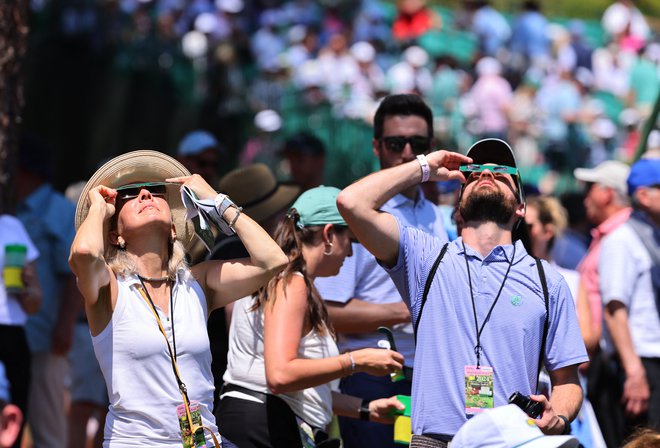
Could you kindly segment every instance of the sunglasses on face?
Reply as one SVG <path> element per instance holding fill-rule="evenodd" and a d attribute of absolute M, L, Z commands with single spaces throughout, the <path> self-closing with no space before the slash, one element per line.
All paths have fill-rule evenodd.
<path fill-rule="evenodd" d="M 518 176 L 519 172 L 517 168 L 503 165 L 492 165 L 470 164 L 459 166 L 459 170 L 462 172 L 476 173 L 480 173 L 486 170 L 490 171 L 497 174 L 506 174 Z"/>
<path fill-rule="evenodd" d="M 399 153 L 403 152 L 406 144 L 410 144 L 413 153 L 418 154 L 424 154 L 430 150 L 430 138 L 423 136 L 390 136 L 386 137 L 382 137 L 381 140 L 389 151 Z"/>
<path fill-rule="evenodd" d="M 513 179 L 517 189 L 518 189 L 519 202 L 524 204 L 524 194 L 521 185 L 521 179 L 519 170 L 517 168 L 504 165 L 493 165 L 471 164 L 467 164 L 459 167 L 460 172 L 469 173 L 468 180 L 469 181 L 473 173 L 480 173 L 486 170 L 488 170 L 495 175 L 499 175 L 508 174 L 515 177 Z"/>
<path fill-rule="evenodd" d="M 158 197 L 165 197 L 167 193 L 167 183 L 163 182 L 147 182 L 143 183 L 138 183 L 126 185 L 116 188 L 118 195 L 118 199 L 127 200 L 135 198 L 139 196 L 141 191 L 144 189 L 150 192 L 151 196 Z"/>

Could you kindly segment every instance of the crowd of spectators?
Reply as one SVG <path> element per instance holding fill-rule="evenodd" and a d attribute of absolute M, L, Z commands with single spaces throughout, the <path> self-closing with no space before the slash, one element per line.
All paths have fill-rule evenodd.
<path fill-rule="evenodd" d="M 269 1 L 228 0 L 162 1 L 125 0 L 102 2 L 83 1 L 32 2 L 37 34 L 76 38 L 98 53 L 111 54 L 111 65 L 117 72 L 143 78 L 139 88 L 112 93 L 116 96 L 130 96 L 133 103 L 152 92 L 156 102 L 171 98 L 174 110 L 163 110 L 162 104 L 150 102 L 151 119 L 145 118 L 140 106 L 114 112 L 126 112 L 135 119 L 120 118 L 142 128 L 158 126 L 158 135 L 171 134 L 169 142 L 176 142 L 192 127 L 206 127 L 225 141 L 236 165 L 248 139 L 261 131 L 281 139 L 299 131 L 312 129 L 341 159 L 365 142 L 369 122 L 380 99 L 387 93 L 416 92 L 424 96 L 436 116 L 434 126 L 439 146 L 455 149 L 466 148 L 477 139 L 490 136 L 508 137 L 525 167 L 533 167 L 531 178 L 536 181 L 546 170 L 537 169 L 545 163 L 551 174 L 569 173 L 578 166 L 593 166 L 607 159 L 631 160 L 635 151 L 643 121 L 649 115 L 660 88 L 659 67 L 660 47 L 640 11 L 629 1 L 614 2 L 604 13 L 601 22 L 545 18 L 538 1 L 523 1 L 518 11 L 499 12 L 489 1 L 469 0 L 454 8 L 431 5 L 422 0 L 384 2 L 377 0 L 317 2 L 309 0 Z M 342 172 L 328 168 L 331 180 L 341 186 L 377 167 L 357 157 L 356 167 Z M 165 131 L 162 125 L 176 120 L 177 110 L 194 103 L 202 113 Z M 117 129 L 121 122 L 108 116 L 114 109 L 110 106 L 99 127 Z M 547 191 L 566 189 L 551 175 L 541 186 Z M 241 155 L 240 164 L 272 158 L 267 154 L 253 154 L 248 159 Z M 276 119 L 252 121 L 263 110 L 273 111 Z M 155 140 L 172 153 L 176 144 Z M 54 24 L 47 31 L 39 21 Z M 88 146 L 103 145 L 93 139 Z M 274 151 L 272 144 L 262 152 Z"/>
<path fill-rule="evenodd" d="M 556 193 L 571 189 L 575 179 L 587 182 L 586 218 L 602 227 L 610 200 L 621 200 L 627 208 L 630 184 L 619 188 L 619 196 L 597 195 L 612 186 L 613 175 L 580 179 L 580 172 L 601 172 L 610 162 L 624 166 L 637 158 L 644 125 L 653 114 L 660 90 L 660 42 L 631 0 L 616 0 L 604 13 L 601 22 L 552 20 L 544 16 L 537 1 L 523 1 L 519 11 L 505 14 L 488 1 L 470 0 L 455 8 L 433 6 L 422 0 L 377 1 L 247 0 L 110 0 L 102 3 L 89 0 L 32 1 L 32 50 L 48 48 L 47 38 L 59 36 L 73 59 L 81 48 L 98 58 L 99 67 L 77 67 L 77 77 L 104 70 L 103 94 L 83 99 L 83 84 L 67 105 L 34 101 L 44 90 L 34 86 L 36 68 L 50 61 L 28 62 L 26 129 L 43 133 L 60 148 L 66 139 L 86 149 L 77 155 L 82 163 L 60 177 L 85 176 L 84 167 L 118 151 L 124 152 L 144 144 L 177 155 L 181 162 L 209 178 L 215 189 L 220 175 L 237 165 L 245 167 L 262 161 L 281 179 L 295 180 L 303 190 L 323 183 L 343 187 L 381 165 L 370 150 L 374 112 L 387 94 L 414 93 L 421 95 L 433 110 L 432 127 L 436 147 L 465 151 L 476 140 L 494 137 L 511 142 L 524 180 L 541 193 Z M 58 383 L 46 386 L 58 400 L 40 408 L 53 416 L 50 423 L 60 431 L 41 426 L 48 438 L 65 430 L 61 400 L 66 359 L 75 336 L 69 327 L 86 324 L 84 317 L 55 294 L 73 302 L 78 296 L 68 291 L 72 278 L 67 266 L 49 263 L 57 271 L 60 288 L 45 288 L 43 309 L 32 321 L 48 318 L 52 334 L 28 335 L 44 346 L 32 342 L 32 379 L 58 377 Z M 49 215 L 31 205 L 36 193 L 53 190 L 50 179 L 18 176 L 28 186 L 20 188 L 18 218 L 29 222 Z M 437 203 L 450 196 L 443 218 L 448 234 L 456 238 L 456 225 L 450 221 L 458 186 L 434 182 Z M 574 231 L 588 241 L 569 212 L 569 230 L 557 236 L 554 257 L 558 264 L 574 268 L 587 250 L 587 242 L 571 264 L 558 255 Z M 652 130 L 643 149 L 660 152 L 660 130 Z M 657 193 L 656 177 L 639 186 L 642 199 Z M 50 250 L 39 233 L 30 235 L 42 255 Z M 603 313 L 603 300 L 590 297 L 592 313 Z M 64 226 L 72 213 L 63 213 L 59 220 L 44 220 Z M 651 199 L 639 211 L 656 216 Z M 72 411 L 80 400 L 72 383 Z M 40 431 L 31 430 L 32 440 L 40 447 Z M 96 103 L 97 116 L 81 105 Z M 53 251 L 60 258 L 69 252 L 57 246 Z M 600 273 L 596 254 L 590 268 Z M 585 264 L 582 260 L 580 281 L 585 282 Z M 71 236 L 59 231 L 63 245 Z M 645 258 L 643 268 L 658 264 Z M 609 303 L 629 298 L 613 295 Z M 42 229 L 31 224 L 27 232 Z M 593 321 L 602 326 L 602 314 Z M 48 113 L 61 106 L 65 112 Z M 42 389 L 31 386 L 33 396 Z M 590 285 L 598 289 L 598 277 Z"/>

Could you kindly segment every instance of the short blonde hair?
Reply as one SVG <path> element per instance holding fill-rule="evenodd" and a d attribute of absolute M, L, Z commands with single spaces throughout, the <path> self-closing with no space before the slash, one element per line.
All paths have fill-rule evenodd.
<path fill-rule="evenodd" d="M 543 225 L 552 225 L 554 229 L 555 235 L 560 235 L 566 228 L 568 224 L 568 215 L 565 209 L 557 198 L 550 196 L 537 196 L 528 198 L 527 202 L 527 206 L 531 206 L 538 210 L 539 220 Z"/>
<path fill-rule="evenodd" d="M 568 223 L 568 213 L 557 198 L 550 196 L 535 196 L 527 199 L 527 206 L 535 208 L 538 212 L 538 219 L 542 225 L 551 225 L 554 234 L 548 243 L 548 250 L 552 249 L 557 237 L 561 235 L 567 227 Z"/>

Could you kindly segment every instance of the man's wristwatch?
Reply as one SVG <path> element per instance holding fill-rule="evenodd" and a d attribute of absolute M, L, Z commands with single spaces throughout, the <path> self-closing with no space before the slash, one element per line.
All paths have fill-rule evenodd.
<path fill-rule="evenodd" d="M 562 415 L 557 415 L 558 418 L 564 421 L 564 427 L 562 432 L 561 435 L 567 435 L 571 433 L 571 427 L 568 418 Z"/>
<path fill-rule="evenodd" d="M 359 409 L 359 416 L 360 420 L 366 421 L 370 421 L 370 414 L 369 405 L 371 401 L 364 398 Z"/>

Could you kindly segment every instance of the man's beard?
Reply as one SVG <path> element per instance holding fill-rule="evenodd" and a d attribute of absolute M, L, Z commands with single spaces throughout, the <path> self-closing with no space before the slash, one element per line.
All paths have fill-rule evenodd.
<path fill-rule="evenodd" d="M 461 201 L 459 208 L 460 215 L 464 223 L 471 221 L 476 221 L 493 222 L 499 225 L 507 225 L 517 210 L 518 204 L 515 198 L 507 198 L 501 190 L 485 189 L 481 189 L 476 187 L 468 197 Z"/>

